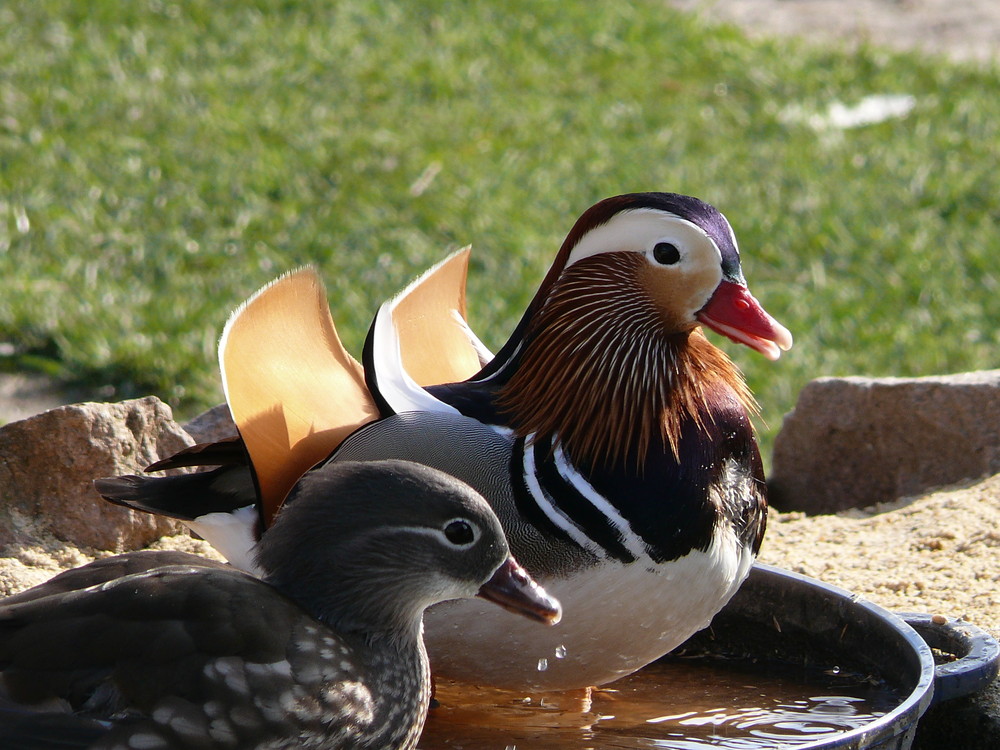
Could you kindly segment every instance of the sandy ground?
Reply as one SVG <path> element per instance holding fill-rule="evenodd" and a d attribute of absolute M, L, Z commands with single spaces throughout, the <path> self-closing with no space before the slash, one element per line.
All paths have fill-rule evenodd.
<path fill-rule="evenodd" d="M 754 35 L 796 35 L 815 41 L 841 41 L 849 45 L 865 42 L 897 49 L 916 49 L 947 56 L 957 60 L 986 62 L 1000 58 L 1000 2 L 992 0 L 667 0 L 671 5 L 700 13 L 707 19 L 737 23 Z"/>
<path fill-rule="evenodd" d="M 887 608 L 898 611 L 931 613 L 961 618 L 1000 635 L 1000 474 L 972 485 L 874 507 L 827 516 L 810 517 L 772 512 L 760 559 L 846 588 Z"/>
<path fill-rule="evenodd" d="M 101 394 L 63 388 L 54 380 L 44 375 L 35 373 L 0 373 L 0 425 L 25 418 L 58 406 L 88 400 L 103 401 L 107 399 Z"/>

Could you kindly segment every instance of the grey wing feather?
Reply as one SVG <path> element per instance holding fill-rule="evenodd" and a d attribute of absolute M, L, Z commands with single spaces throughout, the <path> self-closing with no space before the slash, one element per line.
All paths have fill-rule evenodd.
<path fill-rule="evenodd" d="M 534 576 L 559 575 L 589 563 L 590 558 L 556 538 L 545 534 L 525 519 L 525 515 L 518 506 L 514 483 L 523 481 L 512 465 L 513 439 L 510 434 L 459 414 L 435 412 L 403 412 L 367 425 L 350 436 L 332 455 L 328 461 L 365 460 L 395 458 L 413 461 L 439 469 L 469 484 L 486 498 L 500 521 L 514 555 Z"/>

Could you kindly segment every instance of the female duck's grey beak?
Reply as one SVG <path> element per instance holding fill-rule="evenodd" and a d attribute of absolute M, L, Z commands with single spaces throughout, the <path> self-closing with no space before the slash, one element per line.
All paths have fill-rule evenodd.
<path fill-rule="evenodd" d="M 508 610 L 549 625 L 555 625 L 561 618 L 561 604 L 544 591 L 516 561 L 513 557 L 508 557 L 506 561 L 498 568 L 489 581 L 482 585 L 477 596 L 497 604 Z"/>

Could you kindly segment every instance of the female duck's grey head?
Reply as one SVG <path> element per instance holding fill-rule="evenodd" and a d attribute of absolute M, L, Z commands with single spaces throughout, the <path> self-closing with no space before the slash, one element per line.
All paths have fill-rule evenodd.
<path fill-rule="evenodd" d="M 444 473 L 419 464 L 395 461 L 329 463 L 305 474 L 293 490 L 273 524 L 260 541 L 255 552 L 265 580 L 288 595 L 313 614 L 338 629 L 371 632 L 400 630 L 416 632 L 425 607 L 446 600 L 480 595 L 523 614 L 550 622 L 559 619 L 558 605 L 512 561 L 500 523 L 484 499 L 469 486 Z"/>

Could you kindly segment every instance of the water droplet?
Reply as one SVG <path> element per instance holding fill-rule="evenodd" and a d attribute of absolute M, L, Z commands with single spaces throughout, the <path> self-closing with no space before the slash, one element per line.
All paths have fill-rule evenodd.
<path fill-rule="evenodd" d="M 555 648 L 555 656 L 557 659 L 561 659 L 565 658 L 567 654 L 567 650 L 565 646 L 561 644 Z"/>
<path fill-rule="evenodd" d="M 548 660 L 543 657 L 538 660 L 537 666 L 537 670 L 541 672 L 547 670 L 548 666 Z"/>

